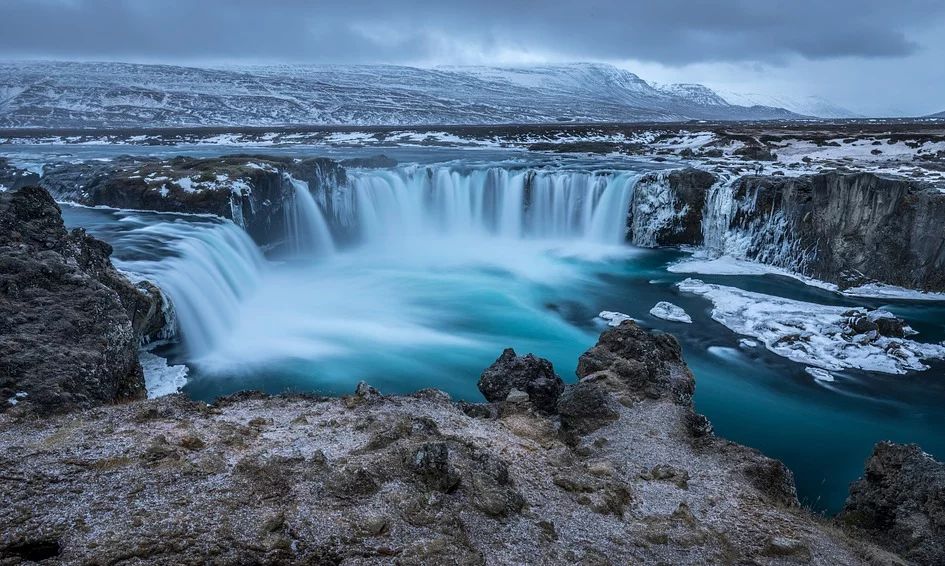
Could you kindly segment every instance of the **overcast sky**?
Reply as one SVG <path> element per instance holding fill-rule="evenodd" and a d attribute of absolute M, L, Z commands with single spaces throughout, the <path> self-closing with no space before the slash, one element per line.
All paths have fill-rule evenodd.
<path fill-rule="evenodd" d="M 460 3 L 443 0 L 0 0 L 0 59 L 40 58 L 208 64 L 241 62 L 386 63 L 428 66 L 443 64 L 525 64 L 549 62 L 594 61 L 613 63 L 657 82 L 699 82 L 724 90 L 795 96 L 818 95 L 865 115 L 919 115 L 945 110 L 945 0 L 652 0 L 583 0 L 571 3 L 563 0 L 480 0 Z"/>

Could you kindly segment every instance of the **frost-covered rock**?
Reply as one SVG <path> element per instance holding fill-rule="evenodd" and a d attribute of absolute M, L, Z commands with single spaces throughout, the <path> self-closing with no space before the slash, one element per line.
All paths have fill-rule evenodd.
<path fill-rule="evenodd" d="M 628 238 L 633 244 L 649 247 L 668 245 L 701 245 L 703 241 L 702 224 L 707 191 L 718 180 L 714 174 L 693 167 L 680 170 L 650 173 L 641 178 L 635 185 L 628 222 Z"/>
<path fill-rule="evenodd" d="M 724 186 L 709 201 L 706 214 L 722 221 L 704 223 L 713 233 L 706 233 L 706 240 L 715 251 L 784 268 L 844 287 L 859 286 L 875 282 L 925 291 L 945 291 L 945 251 L 939 239 L 929 234 L 940 234 L 945 218 L 945 193 L 918 181 L 869 173 L 830 172 L 799 177 L 745 176 L 728 186 Z"/>
<path fill-rule="evenodd" d="M 692 323 L 692 319 L 681 307 L 665 301 L 660 301 L 649 310 L 650 314 L 658 318 L 670 321 L 686 323 Z"/>

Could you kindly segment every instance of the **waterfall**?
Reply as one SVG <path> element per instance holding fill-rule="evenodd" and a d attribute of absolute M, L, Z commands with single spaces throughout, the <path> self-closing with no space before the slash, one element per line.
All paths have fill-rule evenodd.
<path fill-rule="evenodd" d="M 284 209 L 288 244 L 292 253 L 297 256 L 316 257 L 328 255 L 334 252 L 334 244 L 328 224 L 320 208 L 311 193 L 307 182 L 287 176 L 293 189 L 291 201 Z"/>
<path fill-rule="evenodd" d="M 759 193 L 757 187 L 747 187 L 735 196 L 735 177 L 717 182 L 707 194 L 703 221 L 704 246 L 710 256 L 728 255 L 740 259 L 755 261 L 797 271 L 803 271 L 805 265 L 814 259 L 814 251 L 801 249 L 792 231 L 792 224 L 787 213 L 781 208 L 763 209 L 758 202 Z"/>
<path fill-rule="evenodd" d="M 717 256 L 732 252 L 727 249 L 727 237 L 734 209 L 733 183 L 737 177 L 732 177 L 715 183 L 708 191 L 704 208 L 702 228 L 705 249 L 712 255 Z"/>
<path fill-rule="evenodd" d="M 287 245 L 293 255 L 307 258 L 324 257 L 336 253 L 335 237 L 352 236 L 345 243 L 364 245 L 395 243 L 424 254 L 425 242 L 458 237 L 462 246 L 476 246 L 487 239 L 583 241 L 615 246 L 625 242 L 627 216 L 638 174 L 630 172 L 590 172 L 549 170 L 405 166 L 395 170 L 352 171 L 346 183 L 312 194 L 306 182 L 286 176 L 289 185 L 284 206 Z M 273 277 L 259 249 L 244 230 L 232 222 L 195 217 L 144 224 L 127 237 L 127 252 L 137 247 L 162 250 L 159 254 L 149 253 L 121 261 L 121 268 L 155 282 L 172 302 L 179 334 L 191 360 L 207 359 L 240 325 L 240 313 L 251 295 L 257 296 L 263 277 Z M 499 242 L 495 249 L 504 251 L 506 242 Z"/>
<path fill-rule="evenodd" d="M 331 223 L 348 231 L 359 241 L 368 243 L 420 237 L 453 236 L 584 240 L 607 244 L 619 244 L 624 241 L 626 221 L 634 186 L 639 175 L 628 172 L 593 172 L 530 170 L 511 170 L 504 168 L 460 170 L 445 166 L 429 167 L 410 166 L 394 170 L 349 173 L 349 190 L 336 192 L 331 208 L 334 213 Z"/>
<path fill-rule="evenodd" d="M 116 262 L 122 270 L 135 273 L 156 283 L 173 304 L 177 327 L 190 356 L 197 357 L 208 352 L 235 322 L 241 302 L 256 289 L 265 268 L 265 261 L 257 246 L 243 230 L 230 221 L 176 221 L 151 224 L 136 230 L 138 240 L 144 245 L 148 242 L 158 241 L 166 245 L 170 258 L 127 260 Z"/>

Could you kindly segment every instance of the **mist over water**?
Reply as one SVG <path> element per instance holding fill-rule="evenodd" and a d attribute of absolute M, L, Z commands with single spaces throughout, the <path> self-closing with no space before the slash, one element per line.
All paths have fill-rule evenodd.
<path fill-rule="evenodd" d="M 222 293 L 194 277 L 194 288 L 168 287 L 175 304 L 188 360 L 207 381 L 263 371 L 290 374 L 310 372 L 297 387 L 344 391 L 353 376 L 379 380 L 394 390 L 414 390 L 418 379 L 441 387 L 444 374 L 463 375 L 461 368 L 473 363 L 481 369 L 504 348 L 510 346 L 555 358 L 564 373 L 571 373 L 581 349 L 593 340 L 593 333 L 565 321 L 555 309 L 556 290 L 594 284 L 590 269 L 607 258 L 626 257 L 634 252 L 621 244 L 627 209 L 638 174 L 610 173 L 510 171 L 498 168 L 459 171 L 444 167 L 408 167 L 393 171 L 352 173 L 348 190 L 333 195 L 334 200 L 319 207 L 303 182 L 293 181 L 294 205 L 286 211 L 290 254 L 281 261 L 264 264 L 249 281 L 253 291 L 236 301 L 229 300 L 235 293 Z M 194 305 L 203 301 L 226 313 L 211 323 L 202 322 L 213 315 Z M 195 267 L 227 282 L 231 274 L 213 275 L 219 270 L 201 261 Z M 473 380 L 459 388 L 465 396 L 475 396 Z"/>

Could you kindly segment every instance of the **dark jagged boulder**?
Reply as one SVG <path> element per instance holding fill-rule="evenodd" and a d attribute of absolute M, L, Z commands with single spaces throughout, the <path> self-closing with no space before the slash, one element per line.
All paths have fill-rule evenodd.
<path fill-rule="evenodd" d="M 138 360 L 139 341 L 159 332 L 163 323 L 160 295 L 153 286 L 144 291 L 123 278 L 109 262 L 110 246 L 89 236 L 82 230 L 66 231 L 57 205 L 46 191 L 38 187 L 26 187 L 0 194 L 0 412 L 21 403 L 43 411 L 60 411 L 143 397 L 145 392 L 142 370 Z"/>
<path fill-rule="evenodd" d="M 881 309 L 866 311 L 858 309 L 854 309 L 845 313 L 845 324 L 850 334 L 867 334 L 874 333 L 880 336 L 901 338 L 905 336 L 909 328 L 905 321 L 889 312 Z"/>
<path fill-rule="evenodd" d="M 479 390 L 489 402 L 505 401 L 514 389 L 528 394 L 529 402 L 537 409 L 545 413 L 553 413 L 559 396 L 564 389 L 564 382 L 555 372 L 550 361 L 532 355 L 518 356 L 513 349 L 507 348 L 494 363 L 481 374 L 478 384 Z"/>
<path fill-rule="evenodd" d="M 850 494 L 839 517 L 841 521 L 865 531 L 876 543 L 918 564 L 927 565 L 945 564 L 945 464 L 936 461 L 916 445 L 905 445 L 888 442 L 877 443 L 866 465 L 864 476 L 851 485 Z"/>
<path fill-rule="evenodd" d="M 597 344 L 579 357 L 577 375 L 583 379 L 597 377 L 617 380 L 631 394 L 640 398 L 669 399 L 678 404 L 689 405 L 695 388 L 694 378 L 682 358 L 681 346 L 671 334 L 648 332 L 632 321 L 628 320 L 603 332 Z"/>
<path fill-rule="evenodd" d="M 734 151 L 733 154 L 739 156 L 743 159 L 750 161 L 774 161 L 778 158 L 769 149 L 761 145 L 747 145 Z"/>

